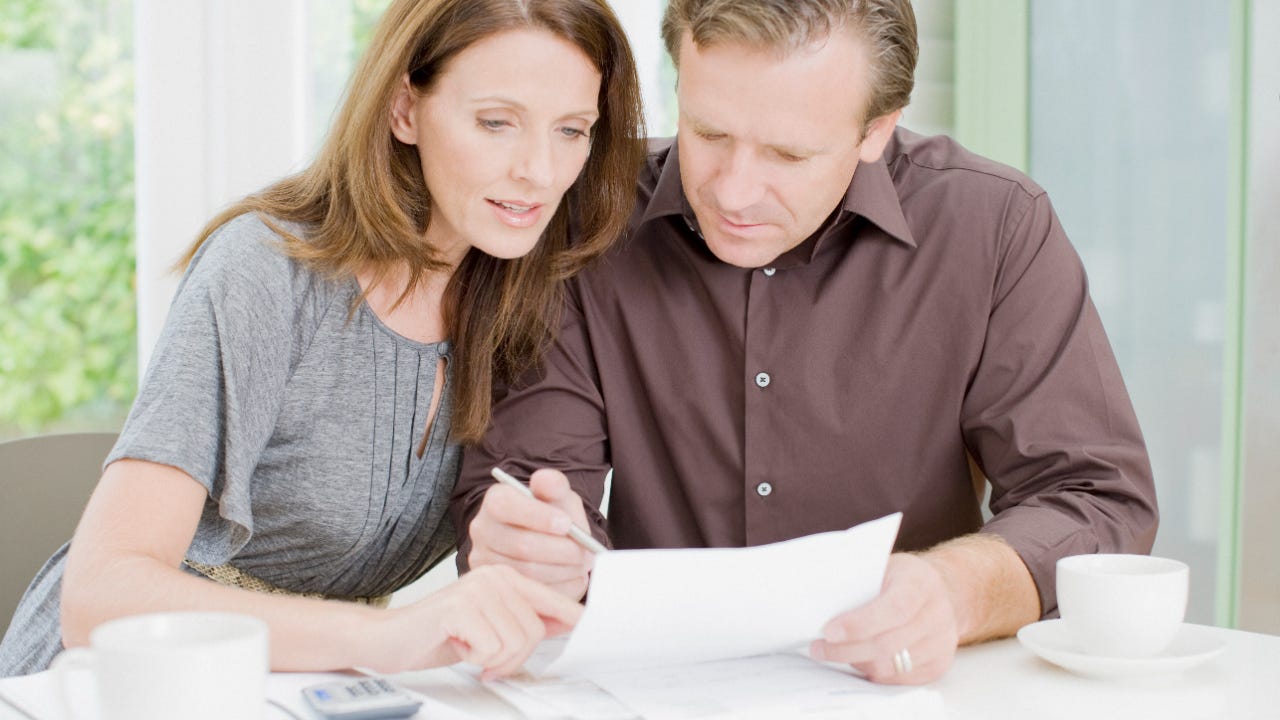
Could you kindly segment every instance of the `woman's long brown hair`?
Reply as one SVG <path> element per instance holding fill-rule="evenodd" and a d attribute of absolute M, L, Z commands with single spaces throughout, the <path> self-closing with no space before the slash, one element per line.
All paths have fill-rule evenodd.
<path fill-rule="evenodd" d="M 548 31 L 580 48 L 602 73 L 598 120 L 592 131 L 591 151 L 580 176 L 567 193 L 536 247 L 521 259 L 501 260 L 472 249 L 454 271 L 444 295 L 443 315 L 456 351 L 452 361 L 456 384 L 451 437 L 460 442 L 477 442 L 489 425 L 494 379 L 507 383 L 535 364 L 557 327 L 564 281 L 602 253 L 622 234 L 635 200 L 634 181 L 645 152 L 642 107 L 635 66 L 623 30 L 605 0 L 395 0 L 384 14 L 352 80 L 334 125 L 312 166 L 232 205 L 209 222 L 178 264 L 188 266 L 203 242 L 222 225 L 245 212 L 255 212 L 285 239 L 284 252 L 331 278 L 348 278 L 365 269 L 372 269 L 373 283 L 357 300 L 357 304 L 397 266 L 408 268 L 409 282 L 397 305 L 430 273 L 449 269 L 424 240 L 431 202 L 416 148 L 399 142 L 391 133 L 390 110 L 401 80 L 407 72 L 417 92 L 427 93 L 453 57 L 472 44 L 495 33 L 524 27 Z M 305 239 L 293 235 L 272 220 L 298 221 L 307 227 Z"/>

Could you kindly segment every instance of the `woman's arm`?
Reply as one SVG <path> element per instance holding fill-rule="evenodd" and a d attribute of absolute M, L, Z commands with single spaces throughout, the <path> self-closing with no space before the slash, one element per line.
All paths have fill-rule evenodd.
<path fill-rule="evenodd" d="M 215 584 L 179 569 L 195 532 L 208 491 L 192 478 L 174 467 L 139 460 L 120 460 L 108 466 L 79 524 L 69 550 L 62 592 L 62 636 L 67 647 L 86 644 L 90 630 L 103 621 L 130 614 L 178 610 L 213 610 L 246 613 L 263 619 L 270 627 L 272 669 L 293 671 L 326 670 L 359 666 L 389 672 L 448 664 L 463 660 L 484 666 L 492 675 L 516 671 L 540 639 L 573 626 L 581 612 L 581 606 L 506 568 L 471 575 L 412 605 L 388 611 L 345 602 L 263 594 Z"/>

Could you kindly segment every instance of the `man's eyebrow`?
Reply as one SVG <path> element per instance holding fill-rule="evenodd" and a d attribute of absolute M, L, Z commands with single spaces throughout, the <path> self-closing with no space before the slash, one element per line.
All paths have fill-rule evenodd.
<path fill-rule="evenodd" d="M 829 152 L 829 148 L 796 145 L 787 143 L 766 143 L 765 147 L 772 151 L 783 155 L 799 157 L 811 157 L 825 154 Z M 694 131 L 706 135 L 718 135 L 727 134 L 722 131 L 715 129 L 712 125 L 689 113 L 684 113 L 684 117 Z"/>
<path fill-rule="evenodd" d="M 712 128 L 712 126 L 699 118 L 688 113 L 683 113 L 685 118 L 695 131 L 701 133 L 714 134 L 720 132 Z"/>
<path fill-rule="evenodd" d="M 825 148 L 819 147 L 805 147 L 789 145 L 774 144 L 770 144 L 766 147 L 775 152 L 784 155 L 798 157 L 812 157 L 825 154 L 829 151 Z"/>

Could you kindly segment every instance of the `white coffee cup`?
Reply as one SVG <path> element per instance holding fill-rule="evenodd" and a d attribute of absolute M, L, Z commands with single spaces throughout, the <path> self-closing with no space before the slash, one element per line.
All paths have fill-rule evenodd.
<path fill-rule="evenodd" d="M 1189 568 L 1185 563 L 1172 559 L 1130 554 L 1092 554 L 1061 558 L 1057 563 L 1057 596 L 1059 612 L 1068 635 L 1081 651 L 1100 656 L 1132 658 L 1152 657 L 1167 648 L 1181 627 L 1185 614 L 1189 585 Z"/>
<path fill-rule="evenodd" d="M 264 621 L 247 615 L 210 612 L 171 612 L 125 617 L 103 623 L 90 633 L 90 647 L 66 650 L 54 659 L 53 668 L 58 673 L 62 692 L 70 710 L 68 669 L 88 666 L 95 681 L 98 715 L 104 720 L 224 720 L 231 718 L 257 719 L 262 716 L 265 704 L 265 686 L 269 668 L 268 629 Z"/>

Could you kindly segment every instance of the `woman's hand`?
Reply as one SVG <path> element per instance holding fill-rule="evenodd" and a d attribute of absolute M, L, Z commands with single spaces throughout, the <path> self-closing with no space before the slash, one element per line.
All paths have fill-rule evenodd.
<path fill-rule="evenodd" d="M 138 613 L 180 610 L 214 610 L 250 614 L 265 620 L 270 628 L 272 669 L 280 671 L 320 671 L 363 666 L 386 672 L 418 669 L 464 661 L 480 665 L 492 676 L 515 672 L 542 638 L 563 633 L 575 625 L 584 608 L 575 601 L 503 565 L 479 567 L 453 584 L 407 607 L 385 610 L 346 602 L 257 593 L 214 583 L 179 569 L 208 495 L 204 487 L 176 468 L 143 461 L 121 460 L 108 466 L 71 543 L 62 590 L 62 627 L 67 647 L 86 644 L 90 630 L 105 620 Z"/>
<path fill-rule="evenodd" d="M 368 667 L 386 673 L 452 664 L 461 661 L 482 666 L 486 677 L 503 676 L 517 671 L 542 639 L 566 632 L 576 624 L 584 609 L 580 604 L 506 566 L 494 565 L 477 568 L 441 590 L 411 605 L 383 612 L 385 617 L 378 622 L 373 644 L 367 648 Z"/>

